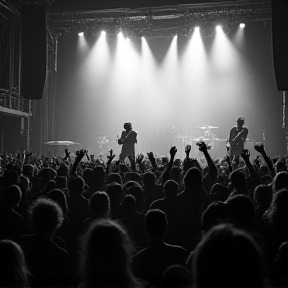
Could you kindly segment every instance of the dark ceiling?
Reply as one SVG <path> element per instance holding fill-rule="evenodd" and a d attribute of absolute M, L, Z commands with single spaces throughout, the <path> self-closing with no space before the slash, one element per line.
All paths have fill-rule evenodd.
<path fill-rule="evenodd" d="M 52 10 L 69 10 L 73 11 L 88 10 L 109 9 L 120 8 L 133 8 L 165 6 L 184 4 L 211 3 L 218 3 L 224 1 L 216 0 L 209 0 L 211 1 L 203 0 L 54 0 L 51 6 Z M 225 2 L 229 1 L 232 2 L 235 0 L 225 0 Z M 256 1 L 251 0 L 252 3 Z"/>

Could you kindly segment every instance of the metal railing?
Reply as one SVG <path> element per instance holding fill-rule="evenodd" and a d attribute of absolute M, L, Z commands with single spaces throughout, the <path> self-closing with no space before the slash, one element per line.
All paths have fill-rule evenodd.
<path fill-rule="evenodd" d="M 0 88 L 0 106 L 10 109 L 12 109 L 20 111 L 27 113 L 29 113 L 29 100 L 24 98 L 21 96 L 16 92 L 10 91 Z"/>

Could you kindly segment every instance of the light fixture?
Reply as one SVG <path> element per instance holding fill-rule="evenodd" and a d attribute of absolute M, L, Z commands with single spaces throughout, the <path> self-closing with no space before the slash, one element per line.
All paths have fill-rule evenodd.
<path fill-rule="evenodd" d="M 244 29 L 246 25 L 244 24 L 246 23 L 240 23 L 239 26 L 241 29 Z"/>
<path fill-rule="evenodd" d="M 102 36 L 106 36 L 106 31 L 102 30 L 101 33 Z"/>
<path fill-rule="evenodd" d="M 217 31 L 221 31 L 222 30 L 222 26 L 221 25 L 217 25 L 216 28 Z"/>
<path fill-rule="evenodd" d="M 84 32 L 78 32 L 78 36 L 81 37 L 85 36 L 84 35 Z"/>

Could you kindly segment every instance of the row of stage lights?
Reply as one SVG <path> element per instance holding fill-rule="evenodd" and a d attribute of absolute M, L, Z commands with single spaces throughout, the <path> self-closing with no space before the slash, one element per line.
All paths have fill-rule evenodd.
<path fill-rule="evenodd" d="M 218 25 L 215 27 L 216 31 L 220 31 L 223 30 L 223 29 L 222 25 Z M 85 32 L 83 31 L 79 31 L 78 34 L 79 37 L 81 37 L 85 36 Z M 240 29 L 244 29 L 246 25 L 244 24 L 246 23 L 240 23 L 239 26 Z M 200 27 L 198 26 L 197 25 L 194 29 L 195 32 L 200 32 Z M 102 30 L 104 31 L 101 31 L 101 35 L 106 35 L 106 31 Z M 128 41 L 130 41 L 130 38 L 128 37 L 125 39 Z M 121 35 L 121 29 L 118 33 L 118 35 Z M 146 36 L 142 36 L 143 38 Z"/>

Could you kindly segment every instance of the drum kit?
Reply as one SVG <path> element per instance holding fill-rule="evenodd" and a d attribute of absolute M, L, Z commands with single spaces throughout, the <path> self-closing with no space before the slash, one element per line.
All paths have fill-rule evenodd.
<path fill-rule="evenodd" d="M 203 135 L 198 137 L 192 136 L 191 130 L 187 129 L 185 124 L 182 121 L 178 124 L 172 124 L 172 128 L 166 129 L 168 128 L 161 128 L 157 127 L 156 130 L 160 135 L 160 139 L 158 147 L 158 152 L 164 149 L 167 150 L 166 143 L 177 147 L 178 153 L 177 153 L 181 158 L 185 157 L 185 148 L 189 143 L 192 147 L 191 152 L 191 156 L 196 158 L 200 157 L 201 153 L 198 149 L 196 145 L 197 142 L 205 142 L 207 146 L 210 151 L 211 156 L 214 158 L 219 157 L 219 146 L 222 146 L 224 147 L 227 140 L 218 138 L 216 134 L 212 133 L 212 129 L 217 129 L 220 127 L 208 125 L 203 125 L 199 127 L 195 127 L 195 129 L 199 129 L 203 130 Z M 223 141 L 223 145 L 218 144 Z M 225 148 L 224 151 L 220 151 L 225 153 Z"/>

